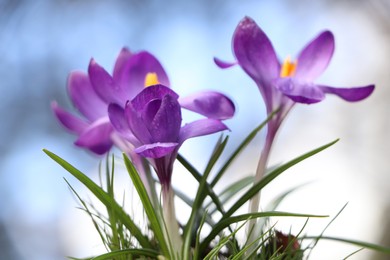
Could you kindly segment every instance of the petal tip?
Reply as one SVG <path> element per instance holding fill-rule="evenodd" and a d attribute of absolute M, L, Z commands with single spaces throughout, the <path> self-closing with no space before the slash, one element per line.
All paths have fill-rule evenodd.
<path fill-rule="evenodd" d="M 233 62 L 227 62 L 220 59 L 216 57 L 213 58 L 215 64 L 220 68 L 223 69 L 229 68 L 233 66 L 237 65 L 237 61 Z"/>
<path fill-rule="evenodd" d="M 255 22 L 252 18 L 248 16 L 244 16 L 244 18 L 240 21 L 240 25 L 246 25 L 255 23 Z"/>
<path fill-rule="evenodd" d="M 128 47 L 124 46 L 123 48 L 122 46 L 121 53 L 125 54 L 126 53 L 131 53 L 130 49 Z"/>

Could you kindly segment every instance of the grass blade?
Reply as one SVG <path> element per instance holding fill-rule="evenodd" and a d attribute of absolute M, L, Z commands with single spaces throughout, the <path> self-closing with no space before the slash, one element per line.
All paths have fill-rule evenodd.
<path fill-rule="evenodd" d="M 123 154 L 124 161 L 128 172 L 136 189 L 141 200 L 152 230 L 156 238 L 159 242 L 161 249 L 166 257 L 171 256 L 164 234 L 165 234 L 163 224 L 160 220 L 162 219 L 161 215 L 157 209 L 156 211 L 150 199 L 147 191 L 144 185 L 135 168 L 127 156 Z"/>
<path fill-rule="evenodd" d="M 325 236 L 321 236 L 320 239 L 330 240 L 340 242 L 351 244 L 356 246 L 361 247 L 372 250 L 380 252 L 387 254 L 390 254 L 390 248 L 388 247 L 383 246 L 366 242 L 355 240 L 342 238 Z M 307 237 L 302 237 L 302 239 L 318 239 L 318 237 L 314 236 L 305 236 Z"/>
<path fill-rule="evenodd" d="M 214 193 L 207 183 L 207 179 L 210 173 L 212 167 L 216 161 L 219 157 L 223 150 L 226 145 L 228 138 L 225 139 L 214 151 L 203 175 L 200 180 L 198 189 L 193 205 L 189 220 L 187 224 L 184 229 L 183 238 L 183 246 L 182 255 L 185 260 L 189 258 L 190 247 L 191 245 L 192 233 L 196 220 L 199 211 L 207 194 L 210 194 L 209 189 Z M 224 213 L 223 209 L 221 208 L 222 212 Z M 219 201 L 217 197 L 218 204 Z"/>
<path fill-rule="evenodd" d="M 157 259 L 159 255 L 159 252 L 149 249 L 123 249 L 125 250 L 120 250 L 108 253 L 95 257 L 91 258 L 91 260 L 99 260 L 116 259 L 118 259 L 113 257 L 126 256 L 131 256 L 137 258 L 145 257 Z"/>
<path fill-rule="evenodd" d="M 215 259 L 217 259 L 213 257 L 216 257 L 218 253 L 222 248 L 224 246 L 228 243 L 230 238 L 234 236 L 246 223 L 245 221 L 244 223 L 239 226 L 235 231 L 230 233 L 227 237 L 225 237 L 220 241 L 219 242 L 204 258 L 204 260 L 208 260 Z M 201 250 L 200 252 L 202 252 Z"/>
<path fill-rule="evenodd" d="M 100 187 L 88 177 L 80 171 L 64 160 L 55 154 L 45 149 L 43 151 L 51 158 L 55 161 L 71 174 L 88 188 L 106 207 L 112 209 L 123 224 L 137 240 L 143 248 L 153 248 L 147 237 L 143 235 L 143 234 L 139 228 L 126 213 L 120 205 L 114 200 Z"/>
<path fill-rule="evenodd" d="M 218 196 L 220 200 L 220 202 L 224 205 L 235 195 L 243 189 L 253 183 L 254 176 L 247 176 L 233 183 L 222 191 Z M 210 215 L 214 214 L 217 209 L 218 208 L 213 208 L 208 211 L 210 211 Z M 212 202 L 210 202 L 204 207 L 206 208 L 210 207 Z"/>
<path fill-rule="evenodd" d="M 271 212 L 267 212 L 249 213 L 222 219 L 222 220 L 217 223 L 210 232 L 208 236 L 204 239 L 200 245 L 200 252 L 201 252 L 206 249 L 207 245 L 224 229 L 228 227 L 230 225 L 238 222 L 257 218 L 268 217 L 304 217 L 308 218 L 313 217 L 329 217 L 325 215 L 320 215 L 304 214 L 284 212 L 273 211 Z"/>
<path fill-rule="evenodd" d="M 223 175 L 227 169 L 234 160 L 240 153 L 254 138 L 261 129 L 263 129 L 272 118 L 275 114 L 279 112 L 279 108 L 278 110 L 273 111 L 262 123 L 251 132 L 249 134 L 239 146 L 233 153 L 219 171 L 214 178 L 210 185 L 214 187 L 219 180 Z"/>
<path fill-rule="evenodd" d="M 340 139 L 336 139 L 336 140 L 304 154 L 290 161 L 274 170 L 268 174 L 259 182 L 253 186 L 227 211 L 223 218 L 229 217 L 233 214 L 246 202 L 256 194 L 263 188 L 282 173 L 289 168 L 302 161 L 314 155 L 331 146 L 336 143 Z"/>
<path fill-rule="evenodd" d="M 191 174 L 200 184 L 202 177 L 202 176 L 184 157 L 179 154 L 178 154 L 177 158 L 178 160 Z M 225 213 L 225 212 L 220 201 L 218 197 L 215 193 L 211 187 L 207 182 L 205 185 L 207 192 L 210 197 L 215 204 L 219 212 L 220 211 L 222 214 Z"/>

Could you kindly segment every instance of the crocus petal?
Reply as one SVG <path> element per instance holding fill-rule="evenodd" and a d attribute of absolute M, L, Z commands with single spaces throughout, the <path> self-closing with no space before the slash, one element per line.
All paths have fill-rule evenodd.
<path fill-rule="evenodd" d="M 98 120 L 92 124 L 80 135 L 78 139 L 75 143 L 78 146 L 87 148 L 93 152 L 97 154 L 103 154 L 109 151 L 113 144 L 111 140 L 111 136 L 113 129 L 107 117 Z"/>
<path fill-rule="evenodd" d="M 113 79 L 117 82 L 124 73 L 125 68 L 128 61 L 131 57 L 133 55 L 128 48 L 122 48 L 116 60 L 113 72 Z"/>
<path fill-rule="evenodd" d="M 57 118 L 62 124 L 62 125 L 70 131 L 77 134 L 81 134 L 88 126 L 89 124 L 81 119 L 75 116 L 64 110 L 58 106 L 57 102 L 53 101 L 51 104 L 51 107 Z"/>
<path fill-rule="evenodd" d="M 298 57 L 297 66 L 295 74 L 295 77 L 309 81 L 312 81 L 322 74 L 327 67 L 332 57 L 335 47 L 334 38 L 333 34 L 329 31 L 325 31 L 320 34 L 305 47 L 304 47 Z"/>
<path fill-rule="evenodd" d="M 123 68 L 120 74 L 119 73 L 115 75 L 115 79 L 122 88 L 126 90 L 126 94 L 125 96 L 126 100 L 130 100 L 134 98 L 144 87 L 145 82 L 145 78 L 148 73 L 157 73 L 158 81 L 162 84 L 168 86 L 170 85 L 167 75 L 159 61 L 151 54 L 147 52 L 143 51 L 132 55 L 123 66 Z"/>
<path fill-rule="evenodd" d="M 144 157 L 151 158 L 160 158 L 165 156 L 173 152 L 177 146 L 179 144 L 177 143 L 154 143 L 152 144 L 147 144 L 139 147 L 134 150 L 136 153 Z"/>
<path fill-rule="evenodd" d="M 147 127 L 145 123 L 142 115 L 142 111 L 137 111 L 133 106 L 131 102 L 128 102 L 125 107 L 125 117 L 130 129 L 133 134 L 141 143 L 145 144 L 149 143 L 153 143 L 153 140 L 148 128 Z"/>
<path fill-rule="evenodd" d="M 143 89 L 131 102 L 134 108 L 138 111 L 142 110 L 146 105 L 148 103 L 152 100 L 155 99 L 162 99 L 165 95 L 169 95 L 177 99 L 179 97 L 177 93 L 176 94 L 173 90 L 163 85 L 160 84 L 152 86 Z"/>
<path fill-rule="evenodd" d="M 338 88 L 326 86 L 320 86 L 321 89 L 326 93 L 334 94 L 345 100 L 350 102 L 354 102 L 362 100 L 366 98 L 371 95 L 374 90 L 375 86 L 373 85 L 368 85 L 368 86 L 349 88 Z"/>
<path fill-rule="evenodd" d="M 234 32 L 233 41 L 233 50 L 238 62 L 242 67 L 254 80 L 259 81 L 263 84 L 279 76 L 280 69 L 280 65 L 271 42 L 267 36 L 251 18 L 245 17 L 239 24 Z M 266 85 L 261 87 L 266 88 Z M 266 92 L 271 90 L 265 90 Z"/>
<path fill-rule="evenodd" d="M 150 133 L 154 142 L 177 142 L 179 135 L 181 124 L 182 119 L 181 114 L 181 109 L 179 104 L 176 98 L 169 95 L 165 95 L 162 100 L 152 100 L 146 107 L 146 110 L 152 109 L 152 113 L 155 113 L 153 119 L 149 118 L 144 118 L 144 121 L 147 125 Z M 158 101 L 161 103 L 157 105 Z"/>
<path fill-rule="evenodd" d="M 73 103 L 78 110 L 90 121 L 94 121 L 99 118 L 106 115 L 107 111 L 106 112 L 107 106 L 97 94 L 93 88 L 90 82 L 88 75 L 82 72 L 76 71 L 69 74 L 67 85 L 68 91 Z"/>
<path fill-rule="evenodd" d="M 187 124 L 182 127 L 180 131 L 179 143 L 181 144 L 182 143 L 186 140 L 193 137 L 201 136 L 210 134 L 229 129 L 228 128 L 228 127 L 220 121 L 219 120 L 211 119 L 201 119 Z"/>
<path fill-rule="evenodd" d="M 180 97 L 179 102 L 182 107 L 192 111 L 203 115 L 209 118 L 222 120 L 230 118 L 234 115 L 235 107 L 233 103 L 229 98 L 222 94 L 218 92 L 210 91 L 201 91 L 203 92 L 198 92 L 185 97 L 184 98 Z"/>
<path fill-rule="evenodd" d="M 275 87 L 280 90 L 283 94 L 287 96 L 295 102 L 308 104 L 315 103 L 319 102 L 325 98 L 324 94 L 320 87 L 314 84 L 305 82 L 300 82 L 299 80 L 292 78 L 281 78 L 275 81 Z"/>
<path fill-rule="evenodd" d="M 107 71 L 94 61 L 94 59 L 91 59 L 88 70 L 89 77 L 93 87 L 96 92 L 100 97 L 104 101 L 108 104 L 110 103 L 125 104 L 127 100 L 125 90 L 121 86 L 117 84 Z"/>
<path fill-rule="evenodd" d="M 130 129 L 127 121 L 125 115 L 124 109 L 120 106 L 116 104 L 110 104 L 108 108 L 108 115 L 111 123 L 114 129 L 123 137 L 127 140 L 134 145 L 138 144 L 138 142 L 133 134 Z"/>
<path fill-rule="evenodd" d="M 220 68 L 224 69 L 229 68 L 238 64 L 237 61 L 233 62 L 227 62 L 215 57 L 214 56 L 214 61 L 216 65 Z"/>

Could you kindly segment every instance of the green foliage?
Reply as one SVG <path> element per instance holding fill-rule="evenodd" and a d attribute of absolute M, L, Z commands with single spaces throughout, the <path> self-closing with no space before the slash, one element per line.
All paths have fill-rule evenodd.
<path fill-rule="evenodd" d="M 115 215 L 121 222 L 130 232 L 132 235 L 138 242 L 142 248 L 146 248 L 153 249 L 153 246 L 149 239 L 142 232 L 138 226 L 134 223 L 132 219 L 116 201 L 105 191 L 83 173 L 61 158 L 48 150 L 44 150 L 45 153 L 60 165 L 88 188 L 95 196 L 101 202 L 109 209 L 109 211 L 115 212 Z"/>
<path fill-rule="evenodd" d="M 229 137 L 220 137 L 204 170 L 201 174 L 184 156 L 178 155 L 177 159 L 194 178 L 199 184 L 195 198 L 191 198 L 185 193 L 175 190 L 175 196 L 191 207 L 191 212 L 186 223 L 181 223 L 183 243 L 180 256 L 176 255 L 170 240 L 160 204 L 156 195 L 151 197 L 130 159 L 124 154 L 124 163 L 132 183 L 142 203 L 147 220 L 148 230 L 144 231 L 136 224 L 134 220 L 115 199 L 114 172 L 114 156 L 108 157 L 105 169 L 105 183 L 101 180 L 99 185 L 69 163 L 53 153 L 46 150 L 43 151 L 84 185 L 106 208 L 105 214 L 96 210 L 93 205 L 84 201 L 67 180 L 65 180 L 80 203 L 80 207 L 90 218 L 107 250 L 106 254 L 85 259 L 101 260 L 106 259 L 212 259 L 302 259 L 306 249 L 309 256 L 312 249 L 319 241 L 324 239 L 342 242 L 390 254 L 389 248 L 354 240 L 324 236 L 324 231 L 318 237 L 301 236 L 304 226 L 297 236 L 281 234 L 274 226 L 266 228 L 266 220 L 273 217 L 316 218 L 323 218 L 328 216 L 276 211 L 281 201 L 301 186 L 285 191 L 272 202 L 267 211 L 242 214 L 238 214 L 238 210 L 244 205 L 256 194 L 287 170 L 297 164 L 330 147 L 339 140 L 336 140 L 308 152 L 274 168 L 268 169 L 268 173 L 256 184 L 252 176 L 246 176 L 231 184 L 218 193 L 213 190 L 216 185 L 228 171 L 229 167 L 238 157 L 241 152 L 254 138 L 276 112 L 271 115 L 260 125 L 253 130 L 231 154 L 226 161 L 218 164 L 225 150 Z M 262 219 L 261 232 L 255 241 L 239 241 L 236 234 L 252 219 Z M 300 243 L 305 240 L 311 240 L 312 244 L 306 248 L 301 248 Z M 151 178 L 148 182 L 154 184 L 152 189 L 154 193 L 159 184 Z M 208 179 L 212 172 L 216 173 L 213 178 Z M 343 208 L 329 224 L 342 212 Z M 217 165 L 222 165 L 219 169 L 215 169 Z M 225 209 L 228 204 L 232 205 Z"/>

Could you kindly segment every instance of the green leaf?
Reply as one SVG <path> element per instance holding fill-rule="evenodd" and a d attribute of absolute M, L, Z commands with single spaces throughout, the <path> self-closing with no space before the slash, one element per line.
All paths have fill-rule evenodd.
<path fill-rule="evenodd" d="M 280 109 L 276 109 L 278 110 L 273 111 L 262 123 L 251 132 L 249 134 L 239 146 L 233 153 L 222 167 L 218 173 L 216 175 L 210 185 L 214 187 L 219 180 L 223 175 L 227 169 L 234 160 L 240 153 L 254 138 L 257 134 L 263 127 L 267 125 L 267 123 L 271 120 L 274 115 L 278 113 Z"/>
<path fill-rule="evenodd" d="M 322 217 L 329 217 L 326 215 L 319 215 L 305 214 L 295 213 L 283 212 L 274 211 L 270 212 L 266 212 L 250 213 L 221 219 L 212 229 L 209 234 L 202 242 L 200 245 L 200 252 L 203 252 L 209 244 L 222 230 L 226 228 L 230 225 L 242 221 L 247 220 L 264 217 L 308 217 L 306 218 L 313 217 L 319 218 Z"/>
<path fill-rule="evenodd" d="M 209 174 L 211 171 L 216 162 L 220 157 L 226 146 L 226 145 L 229 138 L 228 135 L 222 142 L 218 142 L 207 165 L 205 170 L 204 174 Z"/>
<path fill-rule="evenodd" d="M 166 257 L 169 257 L 171 254 L 164 235 L 165 233 L 163 228 L 163 224 L 160 220 L 162 219 L 161 215 L 157 209 L 156 211 L 150 199 L 147 191 L 144 185 L 135 168 L 127 156 L 123 154 L 124 161 L 129 174 L 136 189 L 140 198 L 149 221 L 154 234 L 159 242 L 161 249 Z"/>
<path fill-rule="evenodd" d="M 205 171 L 203 175 L 207 174 L 208 176 L 216 162 L 219 158 L 226 146 L 228 140 L 227 136 L 221 143 L 221 141 L 222 136 L 218 141 L 215 147 L 211 157 L 206 167 Z M 192 174 L 195 179 L 199 182 L 201 181 L 202 175 L 183 157 L 179 154 L 177 158 L 182 165 Z M 225 213 L 223 206 L 220 201 L 218 197 L 207 182 L 205 183 L 206 187 L 207 195 L 209 195 L 219 211 L 223 214 Z"/>
<path fill-rule="evenodd" d="M 179 154 L 178 154 L 177 158 L 180 163 L 187 169 L 198 182 L 201 182 L 202 176 L 184 157 Z M 222 214 L 225 213 L 224 208 L 223 210 L 222 205 L 218 197 L 213 190 L 211 186 L 207 183 L 205 185 L 207 192 L 210 197 L 215 204 L 217 208 Z"/>
<path fill-rule="evenodd" d="M 345 260 L 351 257 L 364 249 L 365 248 L 361 248 L 357 250 L 356 250 L 345 257 L 342 259 Z"/>
<path fill-rule="evenodd" d="M 225 139 L 214 151 L 203 175 L 200 180 L 199 185 L 190 216 L 190 217 L 184 229 L 183 238 L 183 249 L 182 251 L 183 259 L 188 259 L 190 250 L 192 234 L 191 233 L 195 224 L 196 218 L 206 196 L 211 193 L 210 191 L 214 192 L 210 189 L 208 184 L 207 179 L 210 173 L 211 169 L 215 162 L 219 157 L 223 150 L 226 145 L 228 138 Z M 218 203 L 219 203 L 218 197 L 217 199 Z"/>
<path fill-rule="evenodd" d="M 259 243 L 258 242 L 262 239 L 264 239 L 264 236 L 271 231 L 268 231 L 262 234 L 249 244 L 244 246 L 240 251 L 236 253 L 232 259 L 232 260 L 236 260 L 243 259 L 244 254 L 247 254 L 247 259 L 252 259 L 253 255 L 255 255 L 257 251 L 264 243 L 265 242 Z M 247 251 L 248 251 L 251 250 L 253 251 L 248 255 Z"/>
<path fill-rule="evenodd" d="M 191 208 L 193 207 L 193 205 L 194 201 L 181 191 L 176 189 L 174 189 L 174 191 L 175 195 L 179 198 Z M 211 214 L 207 213 L 207 214 L 205 217 L 205 222 L 211 226 L 215 224 L 214 220 L 211 218 Z M 201 215 L 205 214 L 207 207 L 203 207 L 205 208 L 200 208 L 198 213 Z"/>
<path fill-rule="evenodd" d="M 69 188 L 75 195 L 80 202 L 83 207 L 84 208 L 79 208 L 85 211 L 89 216 L 90 217 L 92 222 L 102 241 L 107 250 L 109 249 L 109 246 L 106 238 L 104 237 L 103 232 L 94 217 L 95 216 L 89 209 L 86 203 L 84 202 L 76 191 L 66 179 L 64 177 L 64 179 L 67 184 Z"/>
<path fill-rule="evenodd" d="M 286 170 L 298 163 L 316 154 L 338 142 L 339 139 L 336 140 L 302 155 L 296 158 L 277 168 L 268 174 L 264 176 L 262 180 L 261 180 L 249 189 L 245 194 L 240 197 L 237 202 L 232 205 L 232 206 L 226 213 L 222 218 L 223 219 L 229 217 L 233 214 L 246 202 L 250 199 L 256 194 L 263 188 L 271 182 L 282 173 Z"/>
<path fill-rule="evenodd" d="M 111 252 L 98 256 L 91 258 L 91 260 L 101 260 L 114 259 L 114 257 L 125 256 L 131 256 L 136 258 L 147 257 L 151 257 L 155 259 L 159 257 L 159 252 L 149 249 L 123 249 L 125 250 L 120 250 Z"/>
<path fill-rule="evenodd" d="M 153 248 L 147 237 L 143 235 L 141 231 L 138 227 L 126 213 L 120 205 L 114 200 L 100 187 L 88 177 L 83 173 L 61 158 L 55 154 L 45 149 L 43 151 L 51 158 L 55 161 L 71 174 L 88 188 L 107 208 L 111 208 L 115 213 L 117 217 L 130 232 L 137 240 L 143 248 Z"/>
<path fill-rule="evenodd" d="M 119 250 L 120 248 L 119 236 L 117 226 L 118 221 L 114 210 L 110 207 L 106 207 L 112 233 L 112 237 L 111 246 L 110 244 L 111 251 Z M 110 171 L 109 156 L 107 153 L 106 162 L 106 184 L 107 194 L 112 198 L 110 199 L 115 200 L 114 193 L 114 164 L 115 162 L 114 157 L 112 154 L 111 169 Z"/>
<path fill-rule="evenodd" d="M 199 229 L 198 227 L 196 238 L 194 252 L 193 259 L 199 259 L 199 243 L 202 229 L 205 222 L 206 216 L 208 216 L 207 212 L 208 211 L 204 212 L 204 213 L 200 222 Z"/>
<path fill-rule="evenodd" d="M 204 257 L 204 260 L 210 260 L 217 256 L 218 252 L 222 249 L 222 247 L 228 243 L 231 237 L 235 236 L 235 235 L 246 223 L 247 222 L 243 222 L 234 232 L 232 232 L 227 236 L 220 240 L 218 244 Z M 201 250 L 200 252 L 202 252 Z"/>
<path fill-rule="evenodd" d="M 318 237 L 314 236 L 307 236 L 305 237 L 300 238 L 303 239 L 315 239 L 315 240 L 319 238 L 322 240 L 329 240 L 347 243 L 350 244 L 360 247 L 363 247 L 372 250 L 380 252 L 387 254 L 390 254 L 390 248 L 388 247 L 383 246 L 371 243 L 355 240 L 342 238 L 325 236 Z"/>
<path fill-rule="evenodd" d="M 235 195 L 242 190 L 248 186 L 253 183 L 254 177 L 252 176 L 248 176 L 236 181 L 223 190 L 218 196 L 220 200 L 220 202 L 224 205 Z M 217 209 L 218 208 L 214 208 L 210 209 L 210 214 L 214 214 Z M 211 206 L 211 202 L 204 206 L 207 208 Z"/>

